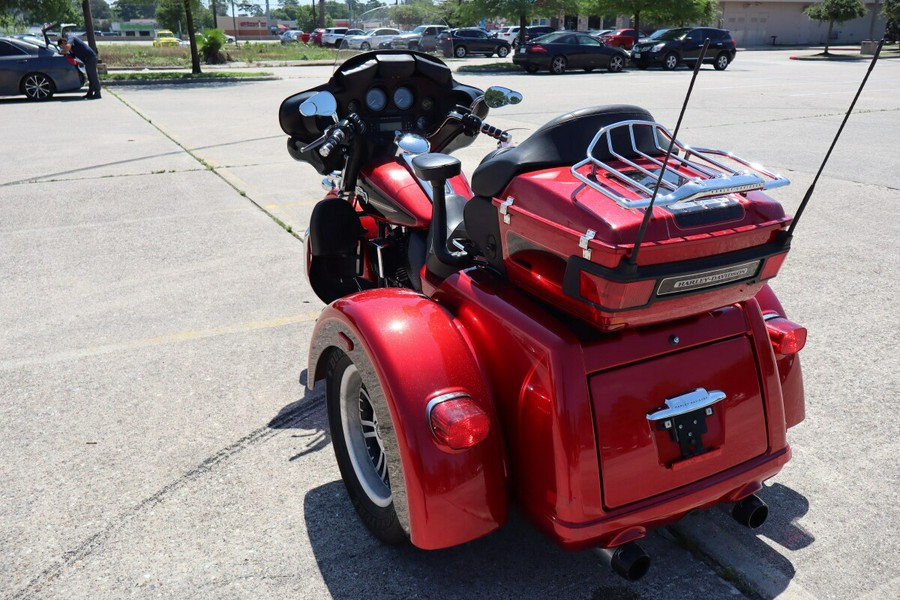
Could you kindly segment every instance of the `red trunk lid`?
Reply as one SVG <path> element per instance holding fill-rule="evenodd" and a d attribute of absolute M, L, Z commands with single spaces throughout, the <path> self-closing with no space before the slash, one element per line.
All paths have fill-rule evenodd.
<path fill-rule="evenodd" d="M 609 509 L 621 507 L 698 481 L 763 454 L 768 449 L 764 407 L 751 340 L 744 335 L 598 373 L 589 379 L 597 434 L 604 505 Z M 649 420 L 648 416 L 660 415 L 667 407 L 666 400 L 684 396 L 701 387 L 711 394 L 721 391 L 725 397 L 706 408 L 689 412 L 689 418 Z M 671 432 L 679 428 L 682 441 L 689 432 L 701 440 L 700 446 L 689 448 Z"/>

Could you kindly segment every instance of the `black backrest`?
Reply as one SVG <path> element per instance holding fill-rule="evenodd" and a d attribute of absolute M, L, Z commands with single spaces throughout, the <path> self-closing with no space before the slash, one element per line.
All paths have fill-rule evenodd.
<path fill-rule="evenodd" d="M 608 105 L 580 109 L 560 116 L 546 123 L 518 146 L 501 153 L 489 155 L 474 172 L 472 178 L 472 190 L 477 196 L 498 197 L 514 176 L 526 172 L 576 164 L 585 158 L 587 149 L 594 136 L 602 128 L 617 122 L 629 120 L 640 120 L 653 121 L 652 115 L 644 109 L 633 105 Z M 638 147 L 649 154 L 660 154 L 649 128 L 635 129 Z M 627 156 L 633 154 L 627 132 L 623 131 L 613 137 L 613 146 L 621 154 Z M 611 158 L 607 148 L 602 148 L 596 158 L 603 160 Z"/>

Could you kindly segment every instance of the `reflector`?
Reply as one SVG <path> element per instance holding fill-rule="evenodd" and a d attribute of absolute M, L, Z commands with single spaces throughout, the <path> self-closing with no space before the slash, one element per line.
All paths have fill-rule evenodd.
<path fill-rule="evenodd" d="M 468 396 L 460 396 L 431 405 L 429 420 L 433 432 L 438 442 L 456 450 L 460 450 L 472 447 L 486 439 L 490 430 L 490 420 L 487 414 Z"/>

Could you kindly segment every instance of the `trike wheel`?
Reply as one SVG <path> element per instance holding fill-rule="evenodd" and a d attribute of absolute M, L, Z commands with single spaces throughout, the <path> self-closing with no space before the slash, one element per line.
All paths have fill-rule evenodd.
<path fill-rule="evenodd" d="M 326 384 L 326 396 L 331 437 L 339 468 L 351 501 L 366 527 L 379 539 L 388 544 L 397 544 L 405 542 L 407 537 L 395 511 L 388 472 L 388 454 L 380 435 L 378 420 L 370 391 L 364 381 L 356 364 L 343 352 L 335 351 L 329 360 Z"/>

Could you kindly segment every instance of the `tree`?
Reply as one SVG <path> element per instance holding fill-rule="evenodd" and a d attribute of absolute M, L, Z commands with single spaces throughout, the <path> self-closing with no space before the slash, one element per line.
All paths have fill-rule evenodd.
<path fill-rule="evenodd" d="M 115 5 L 115 11 L 120 19 L 125 21 L 137 19 L 151 19 L 155 18 L 156 6 L 156 1 L 140 0 L 116 0 Z"/>
<path fill-rule="evenodd" d="M 196 75 L 201 73 L 198 49 L 196 40 L 195 29 L 193 21 L 192 6 L 193 3 L 199 3 L 199 0 L 183 0 L 183 6 L 186 17 L 190 46 L 192 61 L 192 73 Z"/>
<path fill-rule="evenodd" d="M 571 12 L 577 12 L 577 0 L 540 0 L 536 2 L 532 0 L 472 0 L 461 5 L 455 16 L 462 22 L 476 22 L 484 16 L 500 16 L 517 19 L 520 27 L 520 42 L 524 39 L 525 29 L 532 18 L 542 16 L 553 17 L 558 15 L 561 11 Z"/>
<path fill-rule="evenodd" d="M 900 0 L 882 0 L 882 8 L 881 13 L 887 20 L 900 21 Z"/>
<path fill-rule="evenodd" d="M 659 8 L 661 4 L 670 4 L 670 0 L 661 1 L 657 0 L 588 0 L 588 4 L 594 14 L 608 14 L 625 15 L 631 17 L 632 23 L 632 27 L 638 32 L 640 32 L 641 17 Z M 666 19 L 658 19 L 662 22 L 666 22 Z"/>
<path fill-rule="evenodd" d="M 606 14 L 625 15 L 632 18 L 632 27 L 640 33 L 642 20 L 646 19 L 662 25 L 671 25 L 710 24 L 716 22 L 719 16 L 718 0 L 581 0 L 584 4 L 583 9 L 592 14 Z"/>
<path fill-rule="evenodd" d="M 236 5 L 243 15 L 248 16 L 256 16 L 254 17 L 264 16 L 265 13 L 260 5 L 252 2 L 244 1 L 242 2 L 238 2 Z"/>
<path fill-rule="evenodd" d="M 824 52 L 825 56 L 829 54 L 828 52 L 833 30 L 833 26 L 835 22 L 840 23 L 865 16 L 866 10 L 864 6 L 860 0 L 824 0 L 822 3 L 813 5 L 807 8 L 805 12 L 809 18 L 822 22 L 828 22 L 828 29 Z"/>
<path fill-rule="evenodd" d="M 106 0 L 90 0 L 90 4 L 91 12 L 94 18 L 100 20 L 108 20 L 112 17 L 112 12 L 110 7 Z"/>
<path fill-rule="evenodd" d="M 76 11 L 74 2 L 70 0 L 0 0 L 0 20 L 10 24 L 15 23 L 29 24 L 40 23 L 55 23 L 67 21 L 81 23 L 81 11 Z"/>
<path fill-rule="evenodd" d="M 885 34 L 884 35 L 886 39 L 900 42 L 900 0 L 883 0 L 882 9 L 881 13 L 887 21 Z"/>

